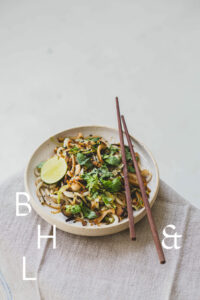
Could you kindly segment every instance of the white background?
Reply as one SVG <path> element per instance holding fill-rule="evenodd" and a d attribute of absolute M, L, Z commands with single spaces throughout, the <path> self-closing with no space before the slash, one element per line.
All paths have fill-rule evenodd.
<path fill-rule="evenodd" d="M 117 127 L 114 98 L 117 94 L 120 99 L 121 111 L 125 114 L 130 133 L 148 146 L 154 154 L 159 166 L 161 178 L 191 202 L 200 207 L 200 190 L 199 186 L 200 174 L 200 142 L 199 138 L 200 120 L 200 1 L 184 1 L 112 0 L 90 1 L 84 0 L 72 1 L 26 0 L 12 1 L 1 0 L 0 5 L 0 103 L 1 167 L 0 180 L 4 180 L 13 173 L 24 168 L 30 156 L 36 147 L 48 137 L 59 131 L 75 126 L 89 124 L 100 124 Z"/>

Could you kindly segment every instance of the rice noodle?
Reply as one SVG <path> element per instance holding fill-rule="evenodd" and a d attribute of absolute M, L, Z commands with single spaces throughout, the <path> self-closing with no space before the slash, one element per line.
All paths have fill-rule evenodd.
<path fill-rule="evenodd" d="M 59 139 L 62 143 L 59 142 L 54 150 L 55 155 L 64 158 L 67 164 L 68 170 L 64 177 L 58 182 L 52 184 L 48 184 L 43 181 L 41 177 L 41 168 L 37 167 L 33 170 L 36 177 L 35 183 L 36 187 L 36 193 L 41 203 L 52 209 L 51 213 L 56 214 L 61 213 L 68 217 L 69 212 L 65 211 L 67 206 L 76 208 L 80 207 L 77 213 L 71 215 L 72 222 L 81 222 L 84 227 L 88 223 L 92 226 L 119 222 L 127 217 L 127 213 L 125 192 L 123 182 L 122 163 L 116 166 L 110 165 L 106 165 L 106 158 L 110 156 L 118 158 L 121 156 L 119 144 L 113 144 L 114 152 L 109 152 L 111 145 L 100 136 L 89 136 L 85 138 L 80 132 L 76 137 L 64 138 Z M 107 191 L 100 180 L 96 186 L 100 185 L 100 189 L 97 195 L 91 193 L 92 187 L 96 188 L 95 179 L 88 182 L 82 176 L 88 173 L 92 170 L 97 170 L 102 167 L 106 167 L 108 173 L 111 178 L 103 177 L 103 180 L 112 182 L 115 178 L 120 178 L 121 184 L 121 190 L 112 193 Z M 135 173 L 128 173 L 132 198 L 132 206 L 134 210 L 141 209 L 144 205 L 138 183 L 137 177 Z M 137 159 L 148 198 L 151 191 L 148 185 L 152 178 L 152 174 L 146 169 L 142 170 L 138 153 L 136 153 Z M 83 158 L 92 163 L 89 172 L 84 164 L 80 164 L 76 157 L 79 152 L 83 154 Z"/>

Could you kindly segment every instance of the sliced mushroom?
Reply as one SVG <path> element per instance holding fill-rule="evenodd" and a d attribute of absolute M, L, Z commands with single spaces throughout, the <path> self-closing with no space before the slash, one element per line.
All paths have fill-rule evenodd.
<path fill-rule="evenodd" d="M 75 167 L 75 176 L 79 175 L 80 171 L 81 171 L 81 167 L 80 164 L 77 164 Z"/>
<path fill-rule="evenodd" d="M 82 133 L 78 133 L 77 137 L 75 138 L 79 139 L 84 138 L 83 134 Z"/>
<path fill-rule="evenodd" d="M 110 213 L 113 214 L 115 213 L 115 211 L 113 208 L 111 209 L 106 210 L 101 213 L 100 217 L 99 217 L 95 219 L 94 218 L 94 223 L 97 224 L 99 224 L 105 217 L 107 215 Z"/>
<path fill-rule="evenodd" d="M 58 199 L 58 195 L 56 195 L 49 193 L 47 194 L 46 192 L 46 196 L 45 196 L 47 200 L 48 198 L 48 201 L 52 201 L 57 204 L 58 204 L 57 199 Z"/>
<path fill-rule="evenodd" d="M 75 160 L 75 155 L 72 155 L 72 166 L 70 172 L 70 174 L 74 174 L 76 161 Z M 71 175 L 71 177 L 72 177 L 72 176 Z"/>
<path fill-rule="evenodd" d="M 67 171 L 67 175 L 70 177 L 73 177 L 73 173 L 71 171 Z"/>
<path fill-rule="evenodd" d="M 63 193 L 66 197 L 70 198 L 74 198 L 74 193 L 73 192 L 65 191 Z"/>
<path fill-rule="evenodd" d="M 116 198 L 116 202 L 120 205 L 124 206 L 124 201 L 123 201 L 117 197 Z"/>
<path fill-rule="evenodd" d="M 63 146 L 69 148 L 70 147 L 71 139 L 67 138 L 65 138 L 63 144 Z"/>
<path fill-rule="evenodd" d="M 152 174 L 147 170 L 145 169 L 141 171 L 142 178 L 143 176 L 145 178 L 147 183 L 151 181 L 152 177 Z"/>
<path fill-rule="evenodd" d="M 94 199 L 96 200 L 92 200 L 91 203 L 91 209 L 96 209 L 94 208 L 99 209 L 99 199 Z"/>
<path fill-rule="evenodd" d="M 102 136 L 100 140 L 100 141 L 105 144 L 105 146 L 109 147 L 110 145 Z"/>
<path fill-rule="evenodd" d="M 117 216 L 121 216 L 122 215 L 124 211 L 122 207 L 119 205 L 118 206 L 117 204 L 116 213 Z"/>
<path fill-rule="evenodd" d="M 137 177 L 136 175 L 132 173 L 128 173 L 128 178 L 130 183 L 134 185 L 139 186 L 138 182 Z"/>
<path fill-rule="evenodd" d="M 65 138 L 63 137 L 58 137 L 57 140 L 58 138 L 58 142 L 62 143 L 63 142 Z"/>
<path fill-rule="evenodd" d="M 81 188 L 81 184 L 79 182 L 75 182 L 71 184 L 71 190 L 74 192 L 78 192 Z"/>
<path fill-rule="evenodd" d="M 107 146 L 103 143 L 102 143 L 98 146 L 97 151 L 97 156 L 100 162 L 104 162 L 103 161 L 101 154 L 101 150 L 105 148 Z"/>

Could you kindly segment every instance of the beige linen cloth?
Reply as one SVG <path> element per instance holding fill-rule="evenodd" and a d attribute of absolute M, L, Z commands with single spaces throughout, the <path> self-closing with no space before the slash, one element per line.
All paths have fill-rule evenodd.
<path fill-rule="evenodd" d="M 144 300 L 148 299 L 157 300 L 173 299 L 188 300 L 200 300 L 200 211 L 187 202 L 161 180 L 159 195 L 152 210 L 161 239 L 164 238 L 162 231 L 167 224 L 175 224 L 177 233 L 184 235 L 177 243 L 182 247 L 177 250 L 165 250 L 167 263 L 160 266 L 146 217 L 136 225 L 137 241 L 130 241 L 128 230 L 111 236 L 89 238 L 72 235 L 61 231 L 57 229 L 57 248 L 53 250 L 52 239 L 41 239 L 41 249 L 37 249 L 37 225 L 41 224 L 41 234 L 46 235 L 52 234 L 52 227 L 44 221 L 33 211 L 27 217 L 16 217 L 15 198 L 16 191 L 24 191 L 23 174 L 18 174 L 0 186 L 0 199 L 1 203 L 0 210 L 0 281 L 1 299 L 30 300 L 43 299 L 47 300 L 86 299 L 119 299 Z M 22 281 L 22 259 L 24 255 L 26 259 L 27 277 L 37 277 L 37 281 Z M 169 245 L 173 245 L 173 238 L 165 241 Z"/>

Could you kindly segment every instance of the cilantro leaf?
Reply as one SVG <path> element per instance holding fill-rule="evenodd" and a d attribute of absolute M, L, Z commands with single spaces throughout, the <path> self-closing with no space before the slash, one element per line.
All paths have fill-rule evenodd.
<path fill-rule="evenodd" d="M 130 151 L 128 146 L 125 146 L 125 150 L 126 158 L 127 161 L 132 161 L 132 159 Z"/>
<path fill-rule="evenodd" d="M 101 196 L 103 201 L 106 206 L 111 207 L 111 205 L 113 201 L 113 197 L 103 194 Z"/>
<path fill-rule="evenodd" d="M 78 153 L 77 155 L 77 159 L 79 164 L 88 167 L 86 168 L 90 168 L 92 165 L 91 160 L 90 162 L 90 158 L 89 158 L 85 155 L 82 153 Z"/>
<path fill-rule="evenodd" d="M 114 166 L 118 166 L 121 162 L 121 157 L 117 157 L 112 155 L 111 156 L 107 156 L 109 157 L 105 159 L 106 163 L 108 163 L 110 165 Z"/>
<path fill-rule="evenodd" d="M 77 156 L 78 163 L 81 165 L 85 165 L 89 160 L 89 158 L 87 158 L 87 156 L 82 153 L 78 153 Z"/>
<path fill-rule="evenodd" d="M 113 176 L 112 171 L 111 173 L 105 164 L 104 164 L 99 168 L 98 167 L 97 171 L 100 177 L 103 178 L 108 178 Z"/>
<path fill-rule="evenodd" d="M 84 216 L 85 217 L 89 219 L 93 219 L 97 217 L 96 213 L 94 213 L 96 212 L 89 209 L 89 208 L 82 204 L 81 208 L 82 210 L 82 212 Z"/>
<path fill-rule="evenodd" d="M 87 184 L 87 187 L 91 194 L 93 194 L 97 192 L 101 189 L 101 185 L 99 181 L 98 175 L 93 170 L 92 172 L 84 174 L 82 176 L 83 179 L 86 180 Z"/>
<path fill-rule="evenodd" d="M 119 147 L 115 146 L 116 145 L 111 145 L 109 148 L 110 154 L 112 155 L 116 153 L 117 152 L 119 152 Z"/>
<path fill-rule="evenodd" d="M 110 192 L 117 192 L 121 190 L 122 186 L 122 185 L 121 181 L 119 177 L 117 177 L 112 180 L 107 180 L 101 179 L 102 185 L 103 183 L 104 188 Z"/>
<path fill-rule="evenodd" d="M 66 207 L 66 212 L 72 214 L 76 214 L 81 212 L 81 207 L 78 205 L 66 205 L 65 209 Z"/>

